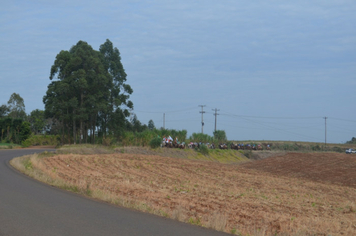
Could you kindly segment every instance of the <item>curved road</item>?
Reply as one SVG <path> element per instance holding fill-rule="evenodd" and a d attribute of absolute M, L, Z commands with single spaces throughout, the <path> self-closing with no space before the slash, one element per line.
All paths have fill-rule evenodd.
<path fill-rule="evenodd" d="M 11 167 L 8 162 L 14 157 L 45 151 L 36 149 L 20 150 L 0 150 L 0 236 L 39 236 L 46 235 L 57 236 L 64 236 L 117 235 L 150 235 L 154 236 L 179 235 L 229 235 L 223 233 L 148 214 L 110 205 L 83 197 L 70 192 L 55 188 L 32 179 L 18 172 Z"/>

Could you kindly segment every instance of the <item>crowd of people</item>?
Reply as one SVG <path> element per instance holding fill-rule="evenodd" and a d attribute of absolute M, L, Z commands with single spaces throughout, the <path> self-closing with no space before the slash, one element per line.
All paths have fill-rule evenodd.
<path fill-rule="evenodd" d="M 161 146 L 170 147 L 185 148 L 185 142 L 180 143 L 177 136 L 174 140 L 170 135 L 168 137 L 164 136 L 162 142 Z M 243 149 L 252 150 L 263 150 L 262 145 L 258 144 L 256 147 L 256 144 L 247 144 L 239 143 L 237 144 L 231 143 L 231 149 L 240 149 L 245 150 Z M 198 142 L 200 143 L 194 142 L 190 142 L 188 145 L 189 148 L 198 148 L 202 145 L 204 145 L 208 147 L 208 148 L 215 149 L 215 147 L 214 143 L 210 144 L 211 143 L 206 143 Z M 223 144 L 219 144 L 218 147 L 220 149 L 228 149 L 228 147 L 224 142 Z M 266 148 L 268 149 L 266 150 L 270 150 L 270 145 L 268 144 Z"/>
<path fill-rule="evenodd" d="M 178 137 L 175 138 L 175 141 L 171 136 L 165 137 L 167 136 L 164 136 L 162 141 L 162 145 L 160 146 L 164 147 L 179 148 L 184 149 L 185 147 L 185 142 L 179 142 Z"/>

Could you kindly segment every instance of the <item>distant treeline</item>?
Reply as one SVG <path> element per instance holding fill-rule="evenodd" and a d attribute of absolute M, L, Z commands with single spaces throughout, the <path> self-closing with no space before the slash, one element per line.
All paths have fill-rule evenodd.
<path fill-rule="evenodd" d="M 30 123 L 21 119 L 15 119 L 10 117 L 6 117 L 4 118 L 0 118 L 0 122 L 1 140 L 2 143 L 14 143 L 21 144 L 21 142 L 25 140 L 30 136 L 31 132 L 31 130 Z"/>
<path fill-rule="evenodd" d="M 353 136 L 351 140 L 346 142 L 346 144 L 356 144 L 356 138 L 354 137 Z"/>

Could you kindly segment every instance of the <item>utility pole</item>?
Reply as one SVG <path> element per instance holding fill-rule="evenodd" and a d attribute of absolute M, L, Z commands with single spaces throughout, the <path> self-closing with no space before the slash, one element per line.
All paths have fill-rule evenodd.
<path fill-rule="evenodd" d="M 163 129 L 165 129 L 165 113 L 163 113 Z"/>
<path fill-rule="evenodd" d="M 215 117 L 215 125 L 214 132 L 216 132 L 217 120 L 217 115 L 220 115 L 216 112 L 220 110 L 216 108 L 211 110 L 215 111 L 215 113 L 213 114 Z"/>
<path fill-rule="evenodd" d="M 325 121 L 325 150 L 326 150 L 327 136 L 327 122 L 326 124 L 327 117 L 324 117 Z"/>
<path fill-rule="evenodd" d="M 205 112 L 203 109 L 203 107 L 207 106 L 205 105 L 197 105 L 202 108 L 202 111 L 198 112 L 202 114 L 202 122 L 201 120 L 202 128 L 202 135 L 203 133 L 204 122 L 203 119 L 203 115 Z"/>

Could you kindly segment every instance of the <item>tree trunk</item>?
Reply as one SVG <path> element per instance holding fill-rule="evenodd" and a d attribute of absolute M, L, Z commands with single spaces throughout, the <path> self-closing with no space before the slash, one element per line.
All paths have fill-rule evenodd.
<path fill-rule="evenodd" d="M 76 144 L 76 124 L 74 116 L 74 110 L 73 113 L 73 140 L 74 138 L 73 143 Z"/>
<path fill-rule="evenodd" d="M 91 115 L 90 124 L 90 128 L 91 138 L 90 136 L 91 140 L 90 140 L 92 144 L 94 143 L 93 138 L 94 134 L 93 123 L 93 118 Z"/>
<path fill-rule="evenodd" d="M 87 126 L 85 126 L 85 130 L 84 135 L 85 139 L 85 143 L 87 143 L 88 135 L 88 131 Z"/>
<path fill-rule="evenodd" d="M 95 115 L 93 126 L 93 144 L 95 144 L 95 132 L 97 117 L 97 112 Z"/>
<path fill-rule="evenodd" d="M 71 138 L 70 133 L 70 128 L 69 124 L 65 125 L 67 126 L 67 130 L 68 134 L 67 133 L 68 137 L 68 144 L 71 144 L 71 141 L 70 136 Z"/>
<path fill-rule="evenodd" d="M 81 118 L 80 123 L 80 132 L 79 143 L 82 144 L 83 129 L 83 122 Z"/>
<path fill-rule="evenodd" d="M 81 115 L 80 122 L 80 132 L 79 143 L 82 144 L 83 128 L 83 120 L 82 115 L 84 114 L 79 114 Z M 81 95 L 81 108 L 80 113 L 84 112 L 82 111 L 83 107 L 83 102 L 84 96 L 82 92 Z"/>
<path fill-rule="evenodd" d="M 65 131 L 64 120 L 62 120 L 61 124 L 62 122 L 62 134 L 61 141 L 61 145 L 64 145 L 64 137 Z"/>
<path fill-rule="evenodd" d="M 92 144 L 95 144 L 95 126 L 93 120 L 92 123 Z"/>

